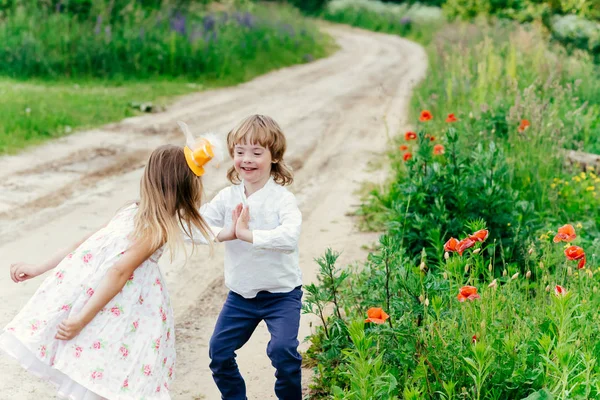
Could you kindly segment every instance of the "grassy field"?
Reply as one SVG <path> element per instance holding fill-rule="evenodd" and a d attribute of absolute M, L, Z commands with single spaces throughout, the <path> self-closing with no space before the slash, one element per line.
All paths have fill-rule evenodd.
<path fill-rule="evenodd" d="M 136 110 L 132 105 L 144 103 L 150 103 L 155 106 L 168 103 L 175 96 L 203 89 L 202 85 L 194 83 L 163 81 L 136 83 L 127 82 L 122 85 L 91 81 L 75 82 L 19 81 L 5 78 L 0 80 L 0 145 L 0 153 L 12 153 L 28 146 L 41 143 L 51 138 L 59 137 L 70 133 L 77 129 L 89 128 L 116 121 L 141 113 L 139 106 Z"/>
<path fill-rule="evenodd" d="M 17 8 L 7 15 L 0 25 L 0 39 L 4 44 L 0 51 L 3 62 L 0 66 L 0 154 L 13 153 L 28 146 L 81 129 L 94 127 L 140 113 L 139 104 L 165 105 L 177 96 L 204 89 L 240 83 L 271 70 L 316 59 L 327 55 L 333 47 L 331 38 L 319 31 L 315 24 L 290 7 L 252 6 L 241 10 L 173 12 L 169 9 L 149 11 L 134 9 L 122 19 L 113 20 L 101 15 L 81 19 L 55 10 Z"/>

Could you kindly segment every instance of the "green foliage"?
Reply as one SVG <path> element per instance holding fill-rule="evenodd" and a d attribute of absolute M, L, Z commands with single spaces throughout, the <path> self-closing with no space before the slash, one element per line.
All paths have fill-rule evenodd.
<path fill-rule="evenodd" d="M 361 269 L 349 270 L 351 279 L 343 280 L 338 300 L 345 310 L 343 320 L 333 316 L 325 321 L 330 333 L 326 340 L 321 329 L 312 338 L 313 344 L 327 341 L 330 346 L 327 352 L 314 351 L 310 356 L 318 358 L 319 366 L 313 388 L 313 398 L 346 398 L 481 399 L 590 399 L 600 395 L 600 368 L 597 362 L 600 350 L 596 343 L 600 336 L 597 309 L 600 304 L 598 290 L 600 269 L 588 262 L 589 269 L 576 270 L 576 264 L 565 260 L 562 244 L 553 243 L 551 236 L 535 240 L 533 251 L 523 263 L 529 272 L 518 275 L 518 265 L 504 264 L 505 271 L 494 273 L 487 268 L 491 261 L 484 250 L 486 243 L 468 249 L 462 256 L 454 253 L 435 267 L 425 257 L 420 264 L 410 262 L 400 244 L 401 237 L 382 237 L 380 248 Z M 384 307 L 391 317 L 384 324 L 362 323 L 369 307 Z M 460 302 L 457 296 L 466 284 L 476 288 L 478 296 Z M 393 269 L 385 266 L 388 259 L 393 259 Z M 554 288 L 559 285 L 567 291 L 561 294 Z M 599 250 L 597 246 L 586 250 L 590 253 Z M 582 244 L 582 238 L 577 238 L 574 244 Z M 470 228 L 482 228 L 480 222 Z M 578 236 L 585 236 L 585 232 L 578 230 Z M 325 374 L 323 366 L 329 366 Z"/>
<path fill-rule="evenodd" d="M 565 164 L 564 148 L 599 152 L 600 75 L 588 54 L 568 53 L 551 45 L 535 26 L 521 27 L 505 23 L 491 25 L 453 24 L 440 29 L 428 46 L 430 65 L 428 76 L 416 90 L 411 104 L 415 121 L 423 110 L 429 110 L 434 118 L 414 124 L 416 132 L 395 138 L 390 153 L 390 181 L 372 192 L 361 212 L 367 226 L 385 231 L 376 250 L 362 266 L 346 268 L 347 276 L 337 285 L 337 307 L 345 311 L 338 317 L 324 297 L 322 326 L 311 338 L 313 346 L 307 356 L 319 364 L 312 388 L 314 398 L 343 398 L 365 389 L 371 398 L 380 398 L 373 391 L 379 386 L 386 389 L 388 398 L 485 400 L 582 399 L 600 398 L 600 355 L 598 319 L 600 272 L 597 256 L 600 246 L 598 185 L 600 180 L 593 169 Z M 490 231 L 486 240 L 473 243 L 463 252 L 444 251 L 444 243 L 452 236 L 462 239 L 484 228 Z M 384 324 L 364 323 L 362 338 L 348 337 L 372 307 L 380 307 L 390 315 Z M 571 222 L 577 230 L 577 238 L 570 244 L 552 242 L 558 226 Z M 588 262 L 585 269 L 577 269 L 578 262 L 565 259 L 565 247 L 574 244 L 584 248 Z M 360 343 L 370 339 L 368 357 Z M 356 376 L 372 388 L 353 381 Z M 372 378 L 364 378 L 364 371 L 372 371 Z M 310 290 L 324 290 L 319 284 Z"/>
<path fill-rule="evenodd" d="M 309 61 L 325 54 L 328 43 L 313 24 L 300 17 L 299 13 L 290 8 L 253 7 L 247 11 L 213 12 L 166 8 L 148 10 L 134 4 L 115 21 L 111 21 L 108 9 L 87 19 L 73 19 L 70 14 L 50 8 L 15 7 L 0 24 L 0 39 L 4 45 L 0 48 L 0 74 L 16 78 L 42 77 L 47 78 L 77 78 L 144 79 L 162 77 L 197 79 L 217 79 L 238 82 L 270 69 L 296 63 Z"/>
<path fill-rule="evenodd" d="M 401 35 L 410 37 L 416 40 L 427 42 L 431 35 L 444 20 L 440 7 L 430 7 L 417 4 L 412 6 L 408 3 L 397 5 L 383 3 L 375 0 L 333 0 L 328 4 L 322 16 L 326 19 L 335 22 L 347 24 L 374 31 Z"/>
<path fill-rule="evenodd" d="M 493 141 L 480 143 L 470 147 L 464 147 L 459 144 L 458 126 L 449 127 L 446 136 L 438 138 L 425 133 L 427 128 L 423 125 L 416 140 L 405 142 L 410 146 L 408 152 L 413 157 L 404 164 L 402 153 L 395 153 L 394 165 L 398 175 L 391 185 L 396 187 L 390 189 L 394 194 L 387 216 L 387 230 L 393 235 L 403 238 L 403 243 L 412 257 L 419 256 L 424 249 L 433 260 L 440 261 L 442 255 L 432 243 L 437 243 L 443 238 L 461 236 L 466 230 L 467 222 L 482 217 L 487 223 L 505 256 L 513 258 L 512 253 L 516 251 L 528 229 L 519 229 L 519 220 L 532 208 L 528 202 L 520 200 L 518 194 L 511 186 L 512 175 L 504 153 Z M 434 145 L 444 149 L 444 154 L 434 154 Z"/>

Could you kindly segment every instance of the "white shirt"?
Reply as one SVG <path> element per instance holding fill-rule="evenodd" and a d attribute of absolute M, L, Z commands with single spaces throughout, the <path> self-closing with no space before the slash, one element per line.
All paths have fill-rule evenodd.
<path fill-rule="evenodd" d="M 225 242 L 225 259 L 224 266 L 225 284 L 232 291 L 246 298 L 254 298 L 260 290 L 275 293 L 289 292 L 302 283 L 299 265 L 298 243 L 301 229 L 302 217 L 294 195 L 284 187 L 275 183 L 271 176 L 263 188 L 246 198 L 243 182 L 238 185 L 233 185 L 222 190 L 208 203 L 201 206 L 200 213 L 210 226 L 221 228 L 231 226 L 233 209 L 240 203 L 249 206 L 250 218 L 249 227 L 253 235 L 253 244 L 238 239 Z"/>

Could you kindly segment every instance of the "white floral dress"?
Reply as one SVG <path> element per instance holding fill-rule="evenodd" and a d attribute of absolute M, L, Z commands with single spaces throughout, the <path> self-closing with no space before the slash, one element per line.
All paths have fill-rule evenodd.
<path fill-rule="evenodd" d="M 130 243 L 127 236 L 132 232 L 137 205 L 134 204 L 122 210 L 104 227 L 87 240 L 57 266 L 18 315 L 9 323 L 0 337 L 0 347 L 15 358 L 29 371 L 56 384 L 59 396 L 75 400 L 94 400 L 105 398 L 112 400 L 170 400 L 168 389 L 175 363 L 175 342 L 173 313 L 162 275 L 157 262 L 163 251 L 162 247 L 136 269 L 124 288 L 107 305 L 76 337 L 69 341 L 54 339 L 59 323 L 71 315 L 75 315 L 83 308 L 106 273 L 126 251 Z"/>

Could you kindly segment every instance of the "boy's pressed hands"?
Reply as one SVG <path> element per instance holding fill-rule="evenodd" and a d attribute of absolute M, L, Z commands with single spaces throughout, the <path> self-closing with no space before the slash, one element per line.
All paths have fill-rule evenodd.
<path fill-rule="evenodd" d="M 237 222 L 243 210 L 243 206 L 240 202 L 232 212 L 232 224 L 227 228 L 221 230 L 216 239 L 220 242 L 234 240 L 237 238 L 236 233 L 236 228 Z"/>
<path fill-rule="evenodd" d="M 247 206 L 243 208 L 243 209 L 237 221 L 235 232 L 238 239 L 251 243 L 253 243 L 253 236 L 252 232 L 249 228 L 249 222 L 250 220 L 249 207 Z"/>

